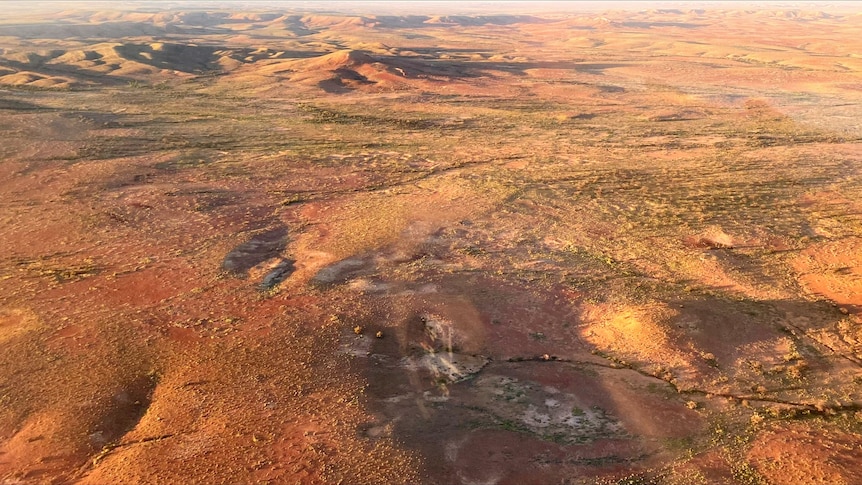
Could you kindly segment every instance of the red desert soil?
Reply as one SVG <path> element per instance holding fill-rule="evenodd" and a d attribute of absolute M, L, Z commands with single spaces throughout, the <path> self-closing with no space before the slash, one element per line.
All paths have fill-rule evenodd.
<path fill-rule="evenodd" d="M 336 5 L 204 7 L 198 4 L 44 5 L 5 2 L 0 30 L 0 484 L 473 484 L 850 485 L 862 483 L 862 126 L 862 19 L 855 4 L 791 7 L 684 6 L 661 10 L 642 4 L 607 12 L 607 5 L 545 4 L 527 13 L 510 4 Z"/>

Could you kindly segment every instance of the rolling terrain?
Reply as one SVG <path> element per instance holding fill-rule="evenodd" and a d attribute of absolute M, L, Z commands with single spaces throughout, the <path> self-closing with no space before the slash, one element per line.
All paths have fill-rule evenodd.
<path fill-rule="evenodd" d="M 428 4 L 423 12 L 376 12 L 380 7 L 203 7 L 197 4 L 89 4 L 44 9 L 11 8 L 0 22 L 0 387 L 0 484 L 213 483 L 386 484 L 825 485 L 862 483 L 862 17 L 847 4 L 821 11 L 764 5 L 596 10 L 556 4 L 530 13 Z"/>

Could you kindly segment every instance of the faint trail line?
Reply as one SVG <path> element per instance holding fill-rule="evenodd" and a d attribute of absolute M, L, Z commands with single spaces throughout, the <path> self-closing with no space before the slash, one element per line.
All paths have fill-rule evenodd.
<path fill-rule="evenodd" d="M 105 445 L 99 453 L 85 462 L 73 476 L 72 483 L 85 476 L 103 460 L 117 449 L 135 445 L 164 440 L 185 433 L 171 433 L 139 439 L 127 442 L 115 443 Z"/>
<path fill-rule="evenodd" d="M 415 185 L 419 188 L 424 188 L 417 185 L 419 183 L 436 177 L 445 175 L 474 168 L 478 168 L 490 165 L 501 159 L 492 159 L 467 163 L 444 168 L 436 168 L 423 172 L 419 172 L 416 176 L 393 182 L 389 184 L 376 184 L 365 187 L 349 189 L 341 189 L 329 191 L 316 191 L 312 192 L 272 190 L 267 192 L 282 195 L 301 194 L 309 196 L 308 198 L 294 202 L 296 204 L 313 201 L 324 200 L 343 195 L 363 193 L 374 193 L 386 191 L 395 188 Z"/>
<path fill-rule="evenodd" d="M 805 331 L 801 328 L 791 323 L 787 323 L 787 325 L 795 330 L 794 335 L 798 338 L 807 338 L 825 348 L 833 355 L 844 359 L 856 366 L 862 368 L 862 362 L 854 356 L 848 355 L 837 350 L 828 344 Z"/>
<path fill-rule="evenodd" d="M 803 402 L 799 402 L 763 396 L 714 392 L 701 389 L 691 389 L 681 390 L 674 383 L 653 374 L 636 368 L 629 364 L 621 364 L 607 357 L 613 364 L 605 364 L 582 360 L 567 359 L 546 355 L 541 356 L 517 357 L 510 358 L 499 362 L 512 363 L 526 362 L 545 363 L 562 363 L 577 366 L 593 366 L 616 370 L 630 370 L 642 375 L 662 382 L 673 388 L 679 395 L 694 394 L 701 395 L 705 397 L 717 397 L 742 401 L 769 403 L 792 406 L 805 411 L 809 414 L 822 416 L 850 412 L 856 412 L 862 410 L 862 403 L 853 402 L 845 404 L 825 405 Z M 492 361 L 489 366 L 495 363 Z"/>

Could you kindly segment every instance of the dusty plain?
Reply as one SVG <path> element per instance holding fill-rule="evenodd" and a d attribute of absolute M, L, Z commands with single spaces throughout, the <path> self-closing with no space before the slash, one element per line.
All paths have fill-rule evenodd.
<path fill-rule="evenodd" d="M 0 484 L 607 484 L 855 485 L 862 481 L 862 18 L 857 7 L 711 6 L 601 11 L 558 3 L 558 11 L 516 12 L 452 3 L 440 12 L 410 13 L 314 6 L 204 8 L 201 4 L 64 3 L 38 8 L 5 2 L 0 28 Z"/>

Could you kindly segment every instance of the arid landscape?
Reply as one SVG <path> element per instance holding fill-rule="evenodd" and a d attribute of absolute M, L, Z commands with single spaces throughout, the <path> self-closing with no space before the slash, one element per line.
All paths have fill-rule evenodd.
<path fill-rule="evenodd" d="M 862 4 L 680 4 L 670 7 L 642 3 L 346 3 L 4 2 L 0 29 L 0 484 L 689 485 L 860 485 L 862 479 Z"/>

